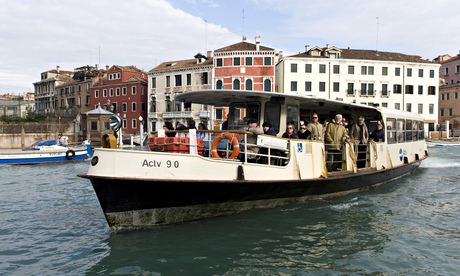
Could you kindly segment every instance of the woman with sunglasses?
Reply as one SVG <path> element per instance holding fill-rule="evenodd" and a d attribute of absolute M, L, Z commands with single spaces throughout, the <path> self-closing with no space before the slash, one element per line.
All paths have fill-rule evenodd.
<path fill-rule="evenodd" d="M 287 126 L 286 131 L 282 136 L 284 138 L 297 139 L 299 138 L 296 132 L 295 133 L 295 128 L 293 124 L 291 123 L 290 122 Z"/>
<path fill-rule="evenodd" d="M 311 135 L 311 133 L 307 128 L 305 124 L 302 124 L 300 127 L 299 131 L 297 133 L 299 139 L 310 139 Z"/>

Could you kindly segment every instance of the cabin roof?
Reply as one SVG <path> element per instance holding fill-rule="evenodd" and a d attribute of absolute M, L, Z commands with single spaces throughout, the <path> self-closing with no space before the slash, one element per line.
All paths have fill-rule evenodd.
<path fill-rule="evenodd" d="M 383 112 L 388 117 L 392 116 L 410 118 L 419 120 L 423 120 L 420 115 L 408 112 L 386 108 L 350 103 L 334 100 L 329 100 L 320 98 L 304 96 L 290 95 L 281 93 L 253 91 L 223 90 L 205 90 L 185 92 L 180 94 L 176 94 L 175 100 L 184 102 L 218 106 L 228 106 L 232 102 L 236 102 L 269 100 L 273 98 L 280 98 L 284 97 L 286 100 L 299 101 L 300 108 L 314 110 L 315 112 L 330 111 L 334 111 L 334 113 L 345 113 L 349 110 L 354 109 L 365 109 Z"/>

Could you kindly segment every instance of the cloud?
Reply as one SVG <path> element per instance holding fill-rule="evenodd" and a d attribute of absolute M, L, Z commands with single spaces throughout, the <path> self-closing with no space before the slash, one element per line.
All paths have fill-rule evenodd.
<path fill-rule="evenodd" d="M 40 80 L 40 73 L 55 68 L 57 64 L 64 70 L 70 70 L 85 65 L 93 65 L 99 63 L 103 66 L 108 65 L 134 65 L 141 69 L 148 71 L 163 61 L 192 58 L 198 52 L 204 53 L 209 49 L 216 49 L 235 42 L 236 36 L 226 28 L 206 22 L 202 19 L 172 7 L 168 2 L 160 0 L 143 0 L 121 1 L 100 0 L 60 1 L 51 0 L 35 1 L 20 1 L 14 2 L 0 0 L 0 69 L 0 93 L 20 90 L 33 91 L 32 83 Z M 218 38 L 210 41 L 209 37 Z"/>

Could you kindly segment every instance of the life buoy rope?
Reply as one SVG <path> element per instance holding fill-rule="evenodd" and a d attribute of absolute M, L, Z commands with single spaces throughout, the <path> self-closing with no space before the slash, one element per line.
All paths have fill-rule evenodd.
<path fill-rule="evenodd" d="M 233 150 L 232 154 L 228 157 L 228 159 L 232 159 L 237 158 L 238 155 L 240 151 L 239 143 L 237 137 L 228 132 L 225 132 L 221 134 L 222 135 L 216 137 L 212 143 L 211 149 L 212 151 L 212 157 L 215 158 L 221 158 L 218 153 L 217 150 L 219 142 L 225 137 L 227 140 L 231 141 L 233 149 Z"/>

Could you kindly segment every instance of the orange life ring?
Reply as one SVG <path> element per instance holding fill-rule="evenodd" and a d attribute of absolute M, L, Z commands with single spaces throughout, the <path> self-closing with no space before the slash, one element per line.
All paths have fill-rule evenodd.
<path fill-rule="evenodd" d="M 226 139 L 231 141 L 233 147 L 233 151 L 231 155 L 227 158 L 229 159 L 233 159 L 237 157 L 240 151 L 239 143 L 237 137 L 228 132 L 225 132 L 220 135 L 222 136 L 217 136 L 214 140 L 211 147 L 212 153 L 212 157 L 217 158 L 221 158 L 217 152 L 218 145 L 221 140 L 222 140 L 224 136 Z"/>

